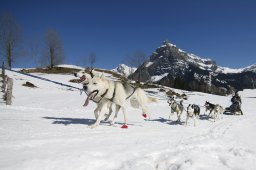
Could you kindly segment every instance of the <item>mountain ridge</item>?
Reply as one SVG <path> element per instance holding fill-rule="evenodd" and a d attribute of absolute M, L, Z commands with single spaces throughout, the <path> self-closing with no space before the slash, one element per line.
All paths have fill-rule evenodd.
<path fill-rule="evenodd" d="M 240 69 L 233 69 L 226 67 L 218 66 L 214 60 L 207 58 L 202 58 L 194 54 L 186 52 L 179 48 L 175 45 L 167 41 L 166 40 L 163 44 L 154 51 L 147 61 L 146 61 L 132 74 L 128 77 L 134 80 L 139 80 L 145 82 L 154 82 L 163 85 L 182 89 L 187 90 L 193 90 L 207 92 L 218 91 L 219 88 L 227 92 L 236 89 L 240 90 L 246 88 L 255 88 L 256 80 L 256 64 Z M 236 81 L 239 80 L 239 83 Z"/>

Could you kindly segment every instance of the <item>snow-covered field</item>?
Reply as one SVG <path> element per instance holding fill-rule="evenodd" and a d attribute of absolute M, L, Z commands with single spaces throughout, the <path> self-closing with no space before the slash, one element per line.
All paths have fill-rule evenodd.
<path fill-rule="evenodd" d="M 126 170 L 207 170 L 254 170 L 256 166 L 256 113 L 255 109 L 256 103 L 256 90 L 245 90 L 240 93 L 242 97 L 244 116 L 224 115 L 222 119 L 215 122 L 205 119 L 198 120 L 195 128 L 191 118 L 188 127 L 175 123 L 176 115 L 171 116 L 173 121 L 168 120 L 170 109 L 166 101 L 159 98 L 159 102 L 149 105 L 152 115 L 151 120 L 145 121 L 141 115 L 140 111 L 129 107 L 128 113 L 129 129 L 120 129 L 123 118 L 122 113 L 119 114 L 117 124 L 111 127 L 106 121 L 94 130 L 87 127 L 95 121 L 93 111 L 96 105 L 91 102 L 87 108 L 81 107 L 85 99 L 85 94 L 80 95 L 79 91 L 71 91 L 64 87 L 11 72 L 6 72 L 9 76 L 14 78 L 13 106 L 0 106 L 0 170 L 115 170 L 119 169 Z M 206 100 L 226 106 L 230 106 L 230 96 L 226 97 L 194 92 L 185 92 L 189 97 L 185 104 L 192 103 L 203 105 Z M 80 87 L 78 84 L 68 83 L 68 80 L 75 78 L 70 75 L 53 75 L 35 74 L 54 80 Z M 32 89 L 20 85 L 28 81 L 39 87 Z M 185 122 L 185 111 L 181 121 Z M 201 108 L 201 115 L 205 110 Z"/>

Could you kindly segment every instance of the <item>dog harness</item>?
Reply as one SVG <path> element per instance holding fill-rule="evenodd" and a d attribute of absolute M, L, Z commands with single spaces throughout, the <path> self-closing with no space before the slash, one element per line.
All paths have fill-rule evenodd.
<path fill-rule="evenodd" d="M 108 92 L 109 89 L 105 89 L 107 90 L 100 96 L 101 98 L 101 99 L 97 101 L 93 100 L 92 101 L 96 103 L 99 103 L 105 96 Z M 116 83 L 114 83 L 114 90 L 113 95 L 111 99 L 107 99 L 110 100 L 112 103 L 113 101 L 115 96 L 116 90 Z"/>
<path fill-rule="evenodd" d="M 176 105 L 173 109 L 173 104 L 172 106 L 168 101 L 169 105 L 171 105 L 171 108 L 172 112 L 176 112 L 175 111 L 177 108 L 178 106 L 180 110 L 181 109 L 183 108 L 184 109 L 182 102 L 180 104 L 178 103 L 174 100 L 174 102 Z"/>
<path fill-rule="evenodd" d="M 128 99 L 133 95 L 137 88 L 135 87 L 136 88 L 132 87 L 133 88 L 133 92 L 127 97 L 126 96 L 126 101 Z"/>
<path fill-rule="evenodd" d="M 114 91 L 111 99 L 108 99 L 112 102 L 113 102 L 116 92 L 116 82 L 114 82 Z"/>
<path fill-rule="evenodd" d="M 114 99 L 116 94 L 116 82 L 114 82 L 114 89 L 113 94 L 111 99 L 107 99 L 112 102 L 113 102 Z M 96 101 L 92 99 L 93 102 L 98 103 L 103 99 L 108 92 L 109 89 L 105 89 L 107 90 L 100 96 L 102 98 L 100 100 Z M 126 98 L 127 101 L 135 92 L 137 88 L 135 87 L 134 89 L 132 86 L 133 90 L 132 93 L 127 97 Z"/>
<path fill-rule="evenodd" d="M 102 100 L 107 93 L 108 91 L 108 89 L 106 89 L 106 90 L 100 97 L 102 98 L 100 100 L 96 101 L 92 99 L 93 102 L 98 103 Z"/>

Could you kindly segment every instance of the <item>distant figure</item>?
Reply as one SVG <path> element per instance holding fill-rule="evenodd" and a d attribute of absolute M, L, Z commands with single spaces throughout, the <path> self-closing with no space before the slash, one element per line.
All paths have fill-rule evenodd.
<path fill-rule="evenodd" d="M 236 91 L 234 95 L 234 97 L 233 95 L 231 99 L 232 105 L 230 107 L 230 111 L 234 113 L 237 112 L 241 112 L 241 115 L 243 115 L 243 113 L 241 109 L 241 105 L 242 103 L 241 98 L 238 93 L 238 91 Z"/>
<path fill-rule="evenodd" d="M 236 91 L 234 95 L 231 99 L 232 104 L 239 102 L 241 105 L 242 101 L 241 103 L 241 98 L 238 93 L 238 91 Z"/>

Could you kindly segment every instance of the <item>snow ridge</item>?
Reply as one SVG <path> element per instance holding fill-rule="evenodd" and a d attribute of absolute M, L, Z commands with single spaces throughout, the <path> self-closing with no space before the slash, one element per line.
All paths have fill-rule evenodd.
<path fill-rule="evenodd" d="M 124 64 L 119 64 L 118 67 L 115 67 L 117 68 L 110 70 L 116 72 L 126 77 L 127 77 L 131 74 L 135 72 L 137 68 L 133 67 L 130 67 Z"/>

